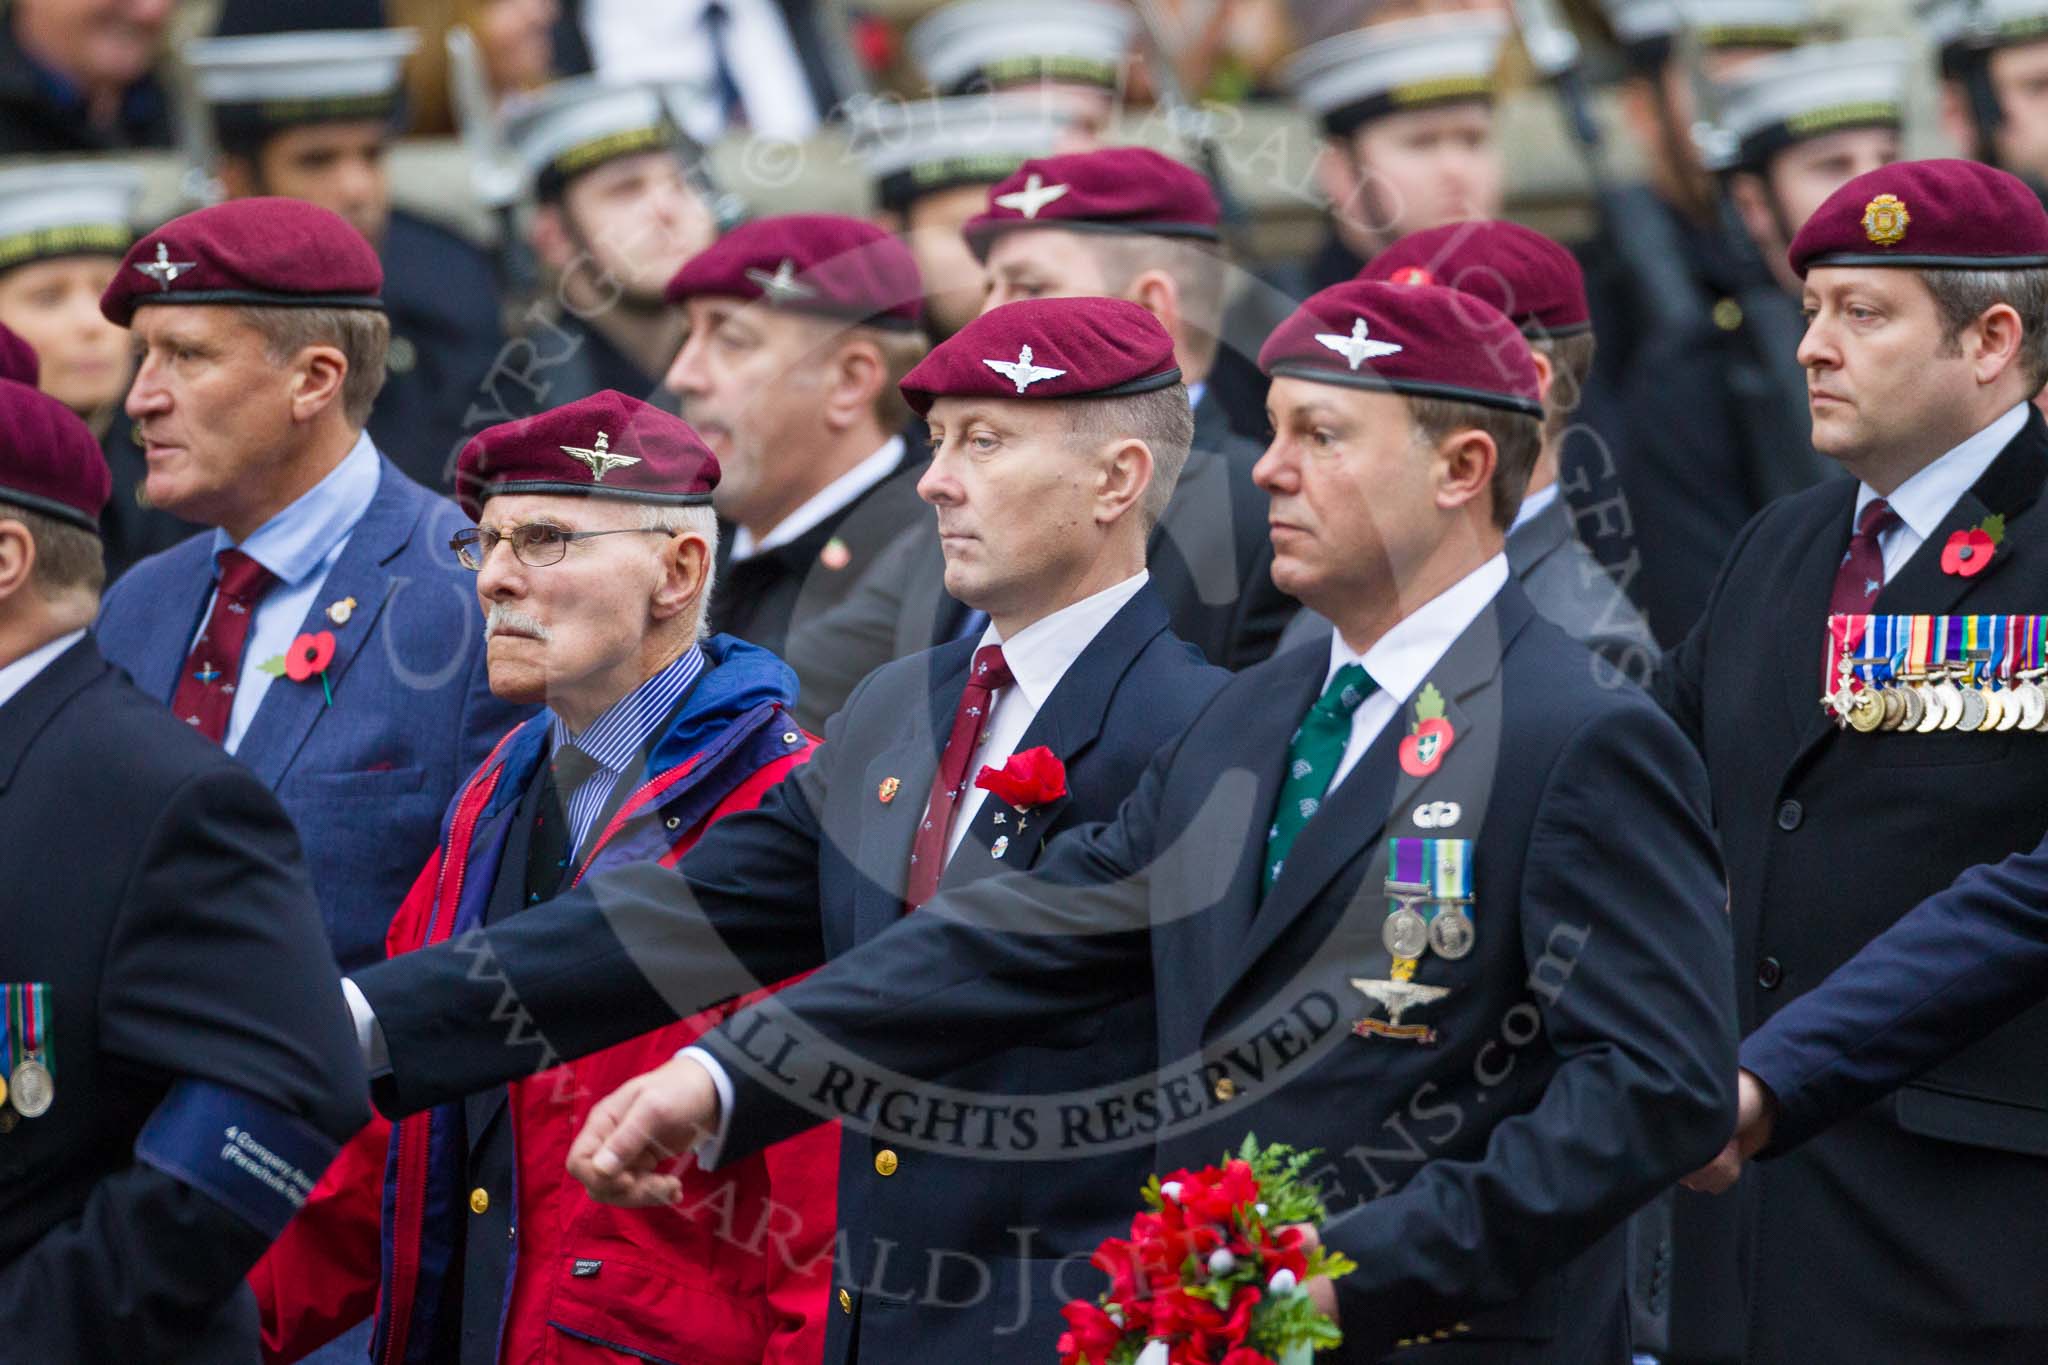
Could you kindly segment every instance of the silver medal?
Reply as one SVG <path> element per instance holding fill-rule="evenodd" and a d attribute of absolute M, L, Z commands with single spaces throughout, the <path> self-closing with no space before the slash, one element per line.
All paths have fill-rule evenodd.
<path fill-rule="evenodd" d="M 34 1118 L 45 1114 L 52 1105 L 54 1094 L 53 1078 L 44 1064 L 32 1056 L 18 1064 L 11 1077 L 10 1098 L 14 1107 L 23 1117 Z"/>
<path fill-rule="evenodd" d="M 1475 935 L 1473 922 L 1460 906 L 1444 905 L 1429 923 L 1428 936 L 1430 947 L 1443 959 L 1455 961 L 1465 957 L 1473 950 Z"/>
<path fill-rule="evenodd" d="M 1419 959 L 1430 942 L 1428 921 L 1410 905 L 1404 903 L 1388 916 L 1383 926 L 1383 944 L 1395 959 Z"/>

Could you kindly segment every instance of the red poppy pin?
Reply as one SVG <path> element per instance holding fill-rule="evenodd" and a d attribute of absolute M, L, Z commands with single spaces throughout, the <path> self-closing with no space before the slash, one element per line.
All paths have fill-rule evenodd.
<path fill-rule="evenodd" d="M 259 667 L 274 677 L 280 676 L 302 683 L 318 677 L 322 685 L 327 705 L 332 706 L 332 691 L 327 672 L 335 653 L 336 643 L 332 632 L 323 631 L 316 633 L 301 633 L 284 654 L 263 662 Z"/>
<path fill-rule="evenodd" d="M 1978 526 L 1953 532 L 1942 551 L 1941 565 L 1944 572 L 1949 575 L 1973 577 L 1989 565 L 2004 535 L 2005 521 L 2004 516 L 1994 514 L 1986 518 Z"/>
<path fill-rule="evenodd" d="M 1455 739 L 1454 727 L 1445 717 L 1446 706 L 1443 697 L 1433 683 L 1427 683 L 1414 703 L 1415 725 L 1399 747 L 1399 759 L 1403 772 L 1413 777 L 1426 777 L 1435 772 Z"/>
<path fill-rule="evenodd" d="M 1060 758 L 1045 746 L 1038 746 L 1012 755 L 1001 769 L 983 766 L 975 778 L 975 786 L 990 792 L 1019 810 L 1027 810 L 1067 795 L 1066 771 Z"/>

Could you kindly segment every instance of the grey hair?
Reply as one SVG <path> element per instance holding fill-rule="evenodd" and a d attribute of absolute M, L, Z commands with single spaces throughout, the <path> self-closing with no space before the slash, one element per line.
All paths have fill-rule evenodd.
<path fill-rule="evenodd" d="M 698 598 L 693 633 L 699 640 L 707 633 L 716 574 L 715 563 L 719 539 L 716 514 L 710 506 L 675 506 L 655 504 L 641 504 L 640 529 L 665 532 L 670 535 L 686 533 L 701 536 L 707 545 L 704 586 Z"/>
<path fill-rule="evenodd" d="M 2015 269 L 1925 269 L 1920 272 L 1942 319 L 1944 354 L 1954 354 L 1963 331 L 1999 302 L 2010 305 L 2020 317 L 2022 332 L 2018 360 L 2031 398 L 2048 382 L 2048 268 L 2034 267 Z"/>

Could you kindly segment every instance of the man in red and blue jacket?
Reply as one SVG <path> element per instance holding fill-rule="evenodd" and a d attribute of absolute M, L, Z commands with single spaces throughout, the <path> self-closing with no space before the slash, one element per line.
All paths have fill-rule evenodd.
<path fill-rule="evenodd" d="M 478 529 L 455 538 L 487 616 L 493 691 L 549 707 L 503 740 L 449 807 L 439 844 L 390 926 L 391 955 L 470 935 L 611 866 L 678 859 L 723 814 L 750 808 L 816 746 L 790 718 L 797 679 L 773 654 L 725 636 L 699 637 L 717 538 L 707 499 L 718 465 L 686 423 L 621 394 L 607 393 L 479 434 L 461 456 L 460 491 Z M 584 1057 L 368 1132 L 351 1146 L 254 1275 L 270 1360 L 293 1360 L 375 1306 L 374 1361 L 486 1365 L 628 1359 L 809 1364 L 820 1356 L 835 1211 L 836 1129 L 815 1129 L 742 1166 L 686 1174 L 691 1196 L 675 1208 L 636 1214 L 593 1203 L 564 1171 L 567 1147 L 598 1097 L 692 1041 L 739 1002 Z M 504 1015 L 509 1040 L 529 1031 L 513 1006 Z"/>

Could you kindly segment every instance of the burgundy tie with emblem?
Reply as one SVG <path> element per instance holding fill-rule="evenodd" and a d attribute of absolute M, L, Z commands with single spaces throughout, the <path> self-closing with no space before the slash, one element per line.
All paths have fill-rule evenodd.
<path fill-rule="evenodd" d="M 975 651 L 968 680 L 958 703 L 952 729 L 938 767 L 926 809 L 914 841 L 906 885 L 905 910 L 917 910 L 936 893 L 946 860 L 946 849 L 951 821 L 966 790 L 969 770 L 997 690 L 1012 683 L 1012 675 L 999 646 L 986 646 Z"/>
<path fill-rule="evenodd" d="M 1838 568 L 1830 599 L 1829 612 L 1836 615 L 1858 615 L 1870 613 L 1885 580 L 1884 562 L 1879 540 L 1881 533 L 1902 523 L 1883 498 L 1877 498 L 1867 505 L 1860 516 L 1847 551 Z"/>
<path fill-rule="evenodd" d="M 268 570 L 239 550 L 227 549 L 218 554 L 220 575 L 216 598 L 204 629 L 191 648 L 172 701 L 173 713 L 217 743 L 223 743 L 241 670 L 242 657 L 253 622 L 253 611 L 276 579 Z"/>

